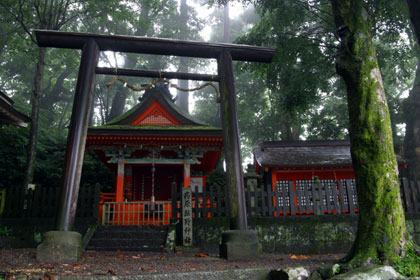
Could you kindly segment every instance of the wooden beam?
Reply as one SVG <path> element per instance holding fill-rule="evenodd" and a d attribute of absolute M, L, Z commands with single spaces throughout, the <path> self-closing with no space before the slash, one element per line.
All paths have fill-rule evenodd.
<path fill-rule="evenodd" d="M 115 68 L 110 68 L 96 67 L 96 74 L 111 75 L 128 76 L 141 77 L 160 78 L 160 77 L 168 79 L 192 80 L 203 81 L 215 81 L 215 82 L 219 81 L 218 75 L 199 74 L 178 72 L 165 72 L 149 70 L 120 69 L 117 69 L 117 73 Z"/>
<path fill-rule="evenodd" d="M 87 40 L 92 39 L 97 43 L 101 51 L 107 51 L 137 53 L 161 55 L 168 55 L 203 58 L 212 58 L 217 59 L 222 52 L 230 52 L 233 60 L 244 61 L 270 63 L 275 53 L 275 49 L 245 45 L 214 43 L 210 43 L 194 41 L 186 41 L 169 39 L 116 35 L 102 35 L 86 33 L 65 32 L 48 30 L 34 30 L 38 45 L 41 47 L 53 47 L 58 48 L 81 49 Z"/>
<path fill-rule="evenodd" d="M 156 164 L 180 165 L 185 164 L 186 160 L 182 159 L 170 159 L 162 158 L 160 159 L 155 159 L 154 162 Z M 125 158 L 124 161 L 125 164 L 152 164 L 152 159 L 150 158 Z M 194 158 L 193 158 L 189 160 L 190 164 L 201 164 L 201 163 L 198 159 Z M 108 160 L 108 163 L 119 163 L 118 158 L 115 157 Z"/>

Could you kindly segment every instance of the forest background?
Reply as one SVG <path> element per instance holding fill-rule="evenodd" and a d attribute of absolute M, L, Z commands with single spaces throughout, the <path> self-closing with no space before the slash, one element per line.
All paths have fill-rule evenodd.
<path fill-rule="evenodd" d="M 235 81 L 243 156 L 251 159 L 251 152 L 260 140 L 297 140 L 348 139 L 348 113 L 345 85 L 336 73 L 335 60 L 339 44 L 329 1 L 319 0 L 256 1 L 230 4 L 231 17 L 227 17 L 230 10 L 211 1 L 199 0 L 90 1 L 60 0 L 5 0 L 0 3 L 0 89 L 15 101 L 15 107 L 33 118 L 32 126 L 25 128 L 7 126 L 0 128 L 0 189 L 9 186 L 21 186 L 29 183 L 58 186 L 61 177 L 65 146 L 80 56 L 79 51 L 38 48 L 30 29 L 41 29 L 108 34 L 119 34 L 217 42 L 233 42 L 277 48 L 277 52 L 272 65 L 235 63 Z M 420 164 L 412 151 L 416 149 L 415 135 L 405 134 L 406 126 L 420 125 L 416 117 L 420 95 L 419 49 L 410 25 L 407 9 L 403 1 L 372 0 L 371 7 L 374 17 L 373 36 L 390 111 L 395 151 L 408 159 L 410 170 L 415 170 Z M 204 73 L 209 74 L 216 73 L 216 64 L 208 60 L 128 54 L 101 53 L 99 65 L 109 67 Z M 132 91 L 117 83 L 109 89 L 104 85 L 112 78 L 98 74 L 96 85 L 90 125 L 101 125 L 118 116 L 136 104 L 142 93 Z M 218 104 L 213 90 L 209 88 L 190 94 L 190 113 L 208 124 L 220 126 L 218 115 Z M 112 174 L 91 154 L 85 158 L 81 184 L 99 184 L 110 189 L 113 184 Z M 151 79 L 127 78 L 128 82 L 137 86 L 150 83 Z M 201 83 L 191 82 L 183 87 L 193 87 Z M 410 172 L 410 178 L 419 180 L 414 172 Z"/>

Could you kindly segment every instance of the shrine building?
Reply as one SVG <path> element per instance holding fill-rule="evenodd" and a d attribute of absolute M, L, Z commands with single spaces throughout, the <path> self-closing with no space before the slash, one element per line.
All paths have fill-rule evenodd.
<path fill-rule="evenodd" d="M 337 184 L 340 189 L 340 181 L 350 179 L 355 185 L 355 178 L 350 151 L 350 142 L 343 140 L 323 140 L 321 141 L 263 141 L 253 150 L 256 172 L 263 175 L 265 188 L 272 186 L 273 189 L 289 181 L 293 181 L 294 189 L 298 189 L 302 186 L 306 186 L 315 180 L 319 180 L 328 185 L 332 183 Z M 406 161 L 401 157 L 397 155 L 397 160 L 400 173 L 400 177 L 404 174 L 406 166 Z"/>
<path fill-rule="evenodd" d="M 115 193 L 101 194 L 100 216 L 102 224 L 121 225 L 168 224 L 171 218 L 171 194 L 175 188 L 177 192 L 181 192 L 183 186 L 192 186 L 192 191 L 201 192 L 206 183 L 206 177 L 213 171 L 219 160 L 223 146 L 222 129 L 210 126 L 196 120 L 175 103 L 166 85 L 159 83 L 145 91 L 138 104 L 125 113 L 104 125 L 89 128 L 86 143 L 87 148 L 96 152 L 99 157 L 110 169 L 115 175 Z"/>

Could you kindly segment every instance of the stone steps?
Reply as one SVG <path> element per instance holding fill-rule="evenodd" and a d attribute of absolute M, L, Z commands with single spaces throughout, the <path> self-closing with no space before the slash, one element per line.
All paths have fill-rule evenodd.
<path fill-rule="evenodd" d="M 113 251 L 119 250 L 124 251 L 161 252 L 164 248 L 168 232 L 168 226 L 98 226 L 94 234 L 87 247 L 88 250 Z"/>

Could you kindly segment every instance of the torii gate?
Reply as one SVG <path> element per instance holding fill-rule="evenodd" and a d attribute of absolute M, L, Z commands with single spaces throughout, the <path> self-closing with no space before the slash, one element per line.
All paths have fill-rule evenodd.
<path fill-rule="evenodd" d="M 37 248 L 37 258 L 42 261 L 77 261 L 82 251 L 80 234 L 72 231 L 75 218 L 80 179 L 82 168 L 87 130 L 96 74 L 114 74 L 113 69 L 97 67 L 100 51 L 107 51 L 179 56 L 217 59 L 218 71 L 218 76 L 186 73 L 123 69 L 118 70 L 119 75 L 146 77 L 161 77 L 182 79 L 219 81 L 222 119 L 230 210 L 230 230 L 223 233 L 220 251 L 221 256 L 230 259 L 253 258 L 258 251 L 258 241 L 256 231 L 248 230 L 247 223 L 239 132 L 232 60 L 243 61 L 270 63 L 275 53 L 274 49 L 244 45 L 207 43 L 202 42 L 117 35 L 102 35 L 44 30 L 34 30 L 38 46 L 45 47 L 76 49 L 82 50 L 82 55 L 79 70 L 67 143 L 64 167 L 62 177 L 62 187 L 56 226 L 57 230 L 45 233 L 43 243 Z"/>

